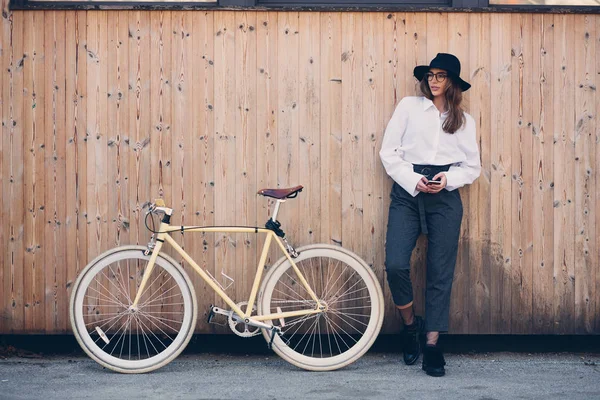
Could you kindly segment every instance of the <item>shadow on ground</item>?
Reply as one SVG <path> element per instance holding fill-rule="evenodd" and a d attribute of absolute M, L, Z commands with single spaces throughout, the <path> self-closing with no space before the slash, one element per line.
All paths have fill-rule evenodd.
<path fill-rule="evenodd" d="M 584 336 L 570 335 L 444 335 L 439 341 L 447 353 L 462 354 L 470 354 L 494 352 L 537 353 L 558 353 L 563 352 L 600 354 L 600 335 L 588 335 Z M 73 335 L 0 335 L 0 357 L 9 357 L 38 358 L 48 355 L 84 355 Z M 263 337 L 242 338 L 232 335 L 194 335 L 183 354 L 221 353 L 236 354 L 267 355 L 272 353 Z M 380 335 L 370 351 L 372 353 L 400 353 L 400 335 Z"/>

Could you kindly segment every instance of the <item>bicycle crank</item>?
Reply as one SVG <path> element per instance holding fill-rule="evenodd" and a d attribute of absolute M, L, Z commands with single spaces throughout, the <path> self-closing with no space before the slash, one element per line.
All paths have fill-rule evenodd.
<path fill-rule="evenodd" d="M 237 335 L 243 337 L 252 337 L 260 334 L 260 327 L 255 326 L 245 322 L 242 318 L 238 316 L 232 311 L 228 317 L 228 321 L 230 329 Z M 246 311 L 247 304 L 249 303 L 245 301 L 237 304 L 238 307 L 244 311 Z M 252 312 L 256 312 L 256 306 L 253 305 Z"/>

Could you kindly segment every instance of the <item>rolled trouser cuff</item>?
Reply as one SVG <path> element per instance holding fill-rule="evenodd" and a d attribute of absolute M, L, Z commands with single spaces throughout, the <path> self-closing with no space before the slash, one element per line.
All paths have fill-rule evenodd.
<path fill-rule="evenodd" d="M 396 303 L 396 307 L 401 310 L 403 310 L 409 308 L 413 306 L 413 301 L 411 301 L 411 302 L 405 305 L 397 305 Z"/>
<path fill-rule="evenodd" d="M 410 277 L 410 269 L 387 269 L 387 278 L 391 293 L 395 304 L 400 307 L 404 307 L 412 304 L 413 300 L 413 289 Z"/>

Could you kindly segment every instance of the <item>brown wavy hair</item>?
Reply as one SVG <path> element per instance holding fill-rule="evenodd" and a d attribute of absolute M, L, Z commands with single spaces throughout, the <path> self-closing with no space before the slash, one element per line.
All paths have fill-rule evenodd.
<path fill-rule="evenodd" d="M 448 115 L 442 126 L 443 130 L 448 133 L 453 134 L 458 130 L 467 122 L 464 114 L 464 110 L 462 106 L 462 99 L 463 101 L 462 91 L 459 86 L 455 83 L 450 75 L 448 74 L 449 84 L 444 94 Z M 434 97 L 430 89 L 426 76 L 424 76 L 420 83 L 420 89 L 425 97 L 433 101 Z"/>

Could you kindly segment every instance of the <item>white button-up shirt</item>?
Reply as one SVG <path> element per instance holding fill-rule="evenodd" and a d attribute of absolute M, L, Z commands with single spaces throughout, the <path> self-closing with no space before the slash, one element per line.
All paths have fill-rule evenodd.
<path fill-rule="evenodd" d="M 428 165 L 451 165 L 450 169 L 445 173 L 447 180 L 446 190 L 450 191 L 471 183 L 480 175 L 481 168 L 479 152 L 476 137 L 475 121 L 469 114 L 465 113 L 466 123 L 453 134 L 447 133 L 441 128 L 448 113 L 440 113 L 432 101 L 424 97 L 405 97 L 398 104 L 386 128 L 380 153 L 380 157 L 388 175 L 414 197 L 419 193 L 415 188 L 423 175 L 413 172 L 413 164 Z"/>

